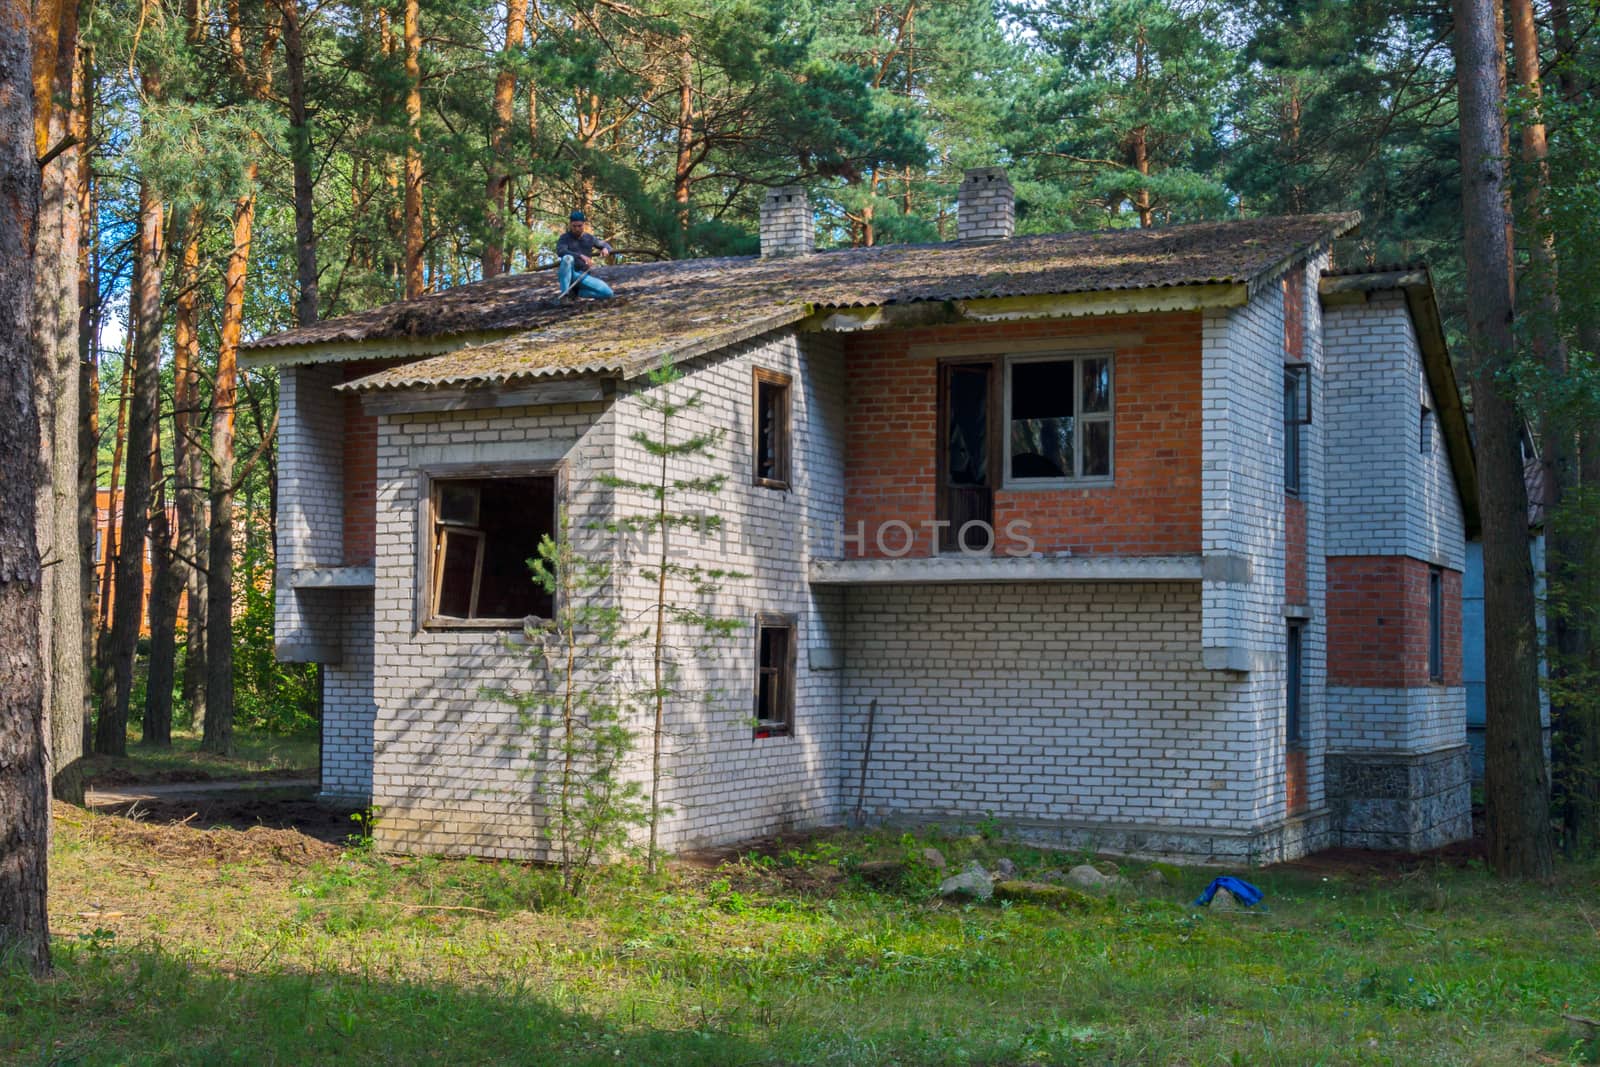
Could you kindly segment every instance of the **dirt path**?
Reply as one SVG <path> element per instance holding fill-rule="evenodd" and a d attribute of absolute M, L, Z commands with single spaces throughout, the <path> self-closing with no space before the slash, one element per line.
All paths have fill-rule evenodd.
<path fill-rule="evenodd" d="M 319 784 L 316 778 L 305 778 L 220 780 L 140 785 L 124 785 L 101 788 L 91 787 L 87 790 L 85 806 L 92 808 L 116 806 L 141 801 L 170 801 L 181 800 L 191 795 L 218 792 L 243 792 L 267 789 L 297 789 L 314 788 Z"/>

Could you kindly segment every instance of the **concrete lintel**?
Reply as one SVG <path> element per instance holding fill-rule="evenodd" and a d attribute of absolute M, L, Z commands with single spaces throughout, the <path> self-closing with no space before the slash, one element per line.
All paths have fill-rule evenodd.
<path fill-rule="evenodd" d="M 338 644 L 311 640 L 278 639 L 275 643 L 274 651 L 277 662 L 292 663 L 337 664 L 342 663 L 342 650 Z"/>
<path fill-rule="evenodd" d="M 423 469 L 455 464 L 547 464 L 561 461 L 577 442 L 573 440 L 556 440 L 544 439 L 524 442 L 450 443 L 419 445 L 411 447 L 408 454 L 408 467 Z"/>
<path fill-rule="evenodd" d="M 1249 557 L 1234 553 L 1212 553 L 1204 557 L 1202 572 L 1204 580 L 1223 584 L 1246 585 L 1251 583 L 1253 575 L 1252 563 Z"/>
<path fill-rule="evenodd" d="M 292 571 L 289 586 L 294 589 L 341 589 L 372 588 L 375 584 L 375 571 L 373 565 L 363 566 L 336 566 L 303 568 Z"/>
<path fill-rule="evenodd" d="M 1276 653 L 1234 645 L 1221 645 L 1202 648 L 1202 666 L 1207 670 L 1243 673 L 1266 670 L 1278 665 L 1279 657 Z"/>
<path fill-rule="evenodd" d="M 1101 556 L 1032 557 L 944 556 L 888 559 L 811 560 L 808 580 L 817 585 L 847 585 L 973 582 L 983 583 L 1081 581 L 1194 581 L 1202 578 L 1202 562 L 1199 556 L 1155 556 L 1123 557 Z"/>

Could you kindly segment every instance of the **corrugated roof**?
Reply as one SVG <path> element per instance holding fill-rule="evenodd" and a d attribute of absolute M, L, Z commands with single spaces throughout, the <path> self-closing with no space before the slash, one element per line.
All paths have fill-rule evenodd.
<path fill-rule="evenodd" d="M 1356 214 L 1334 214 L 1207 222 L 1164 228 L 1081 232 L 992 241 L 851 248 L 783 259 L 727 258 L 602 267 L 595 272 L 618 291 L 616 300 L 557 304 L 554 274 L 541 272 L 497 278 L 264 338 L 246 347 L 262 362 L 291 361 L 297 348 L 352 345 L 351 358 L 360 358 L 360 343 L 474 334 L 515 333 L 369 376 L 346 387 L 363 390 L 595 372 L 626 373 L 668 352 L 682 358 L 751 336 L 755 323 L 768 330 L 795 321 L 812 308 L 842 308 L 1003 297 L 1085 293 L 1225 283 L 1257 283 L 1314 247 L 1322 247 L 1357 224 Z"/>

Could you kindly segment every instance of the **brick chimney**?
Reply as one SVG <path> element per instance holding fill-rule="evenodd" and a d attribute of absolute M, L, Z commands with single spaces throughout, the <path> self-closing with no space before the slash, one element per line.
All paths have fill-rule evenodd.
<path fill-rule="evenodd" d="M 763 199 L 760 211 L 760 253 L 763 258 L 769 257 L 811 254 L 814 250 L 814 221 L 805 189 L 800 186 L 787 186 L 768 190 Z"/>
<path fill-rule="evenodd" d="M 959 189 L 958 204 L 958 239 L 1006 239 L 1012 236 L 1014 228 L 1014 193 L 1004 167 L 983 167 L 966 170 Z"/>

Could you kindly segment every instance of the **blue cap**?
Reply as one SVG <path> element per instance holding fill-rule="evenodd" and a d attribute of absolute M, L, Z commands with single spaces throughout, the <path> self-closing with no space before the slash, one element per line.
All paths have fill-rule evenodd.
<path fill-rule="evenodd" d="M 569 216 L 569 221 L 574 222 L 582 222 L 586 221 L 586 217 L 583 211 L 579 210 L 573 210 Z"/>

